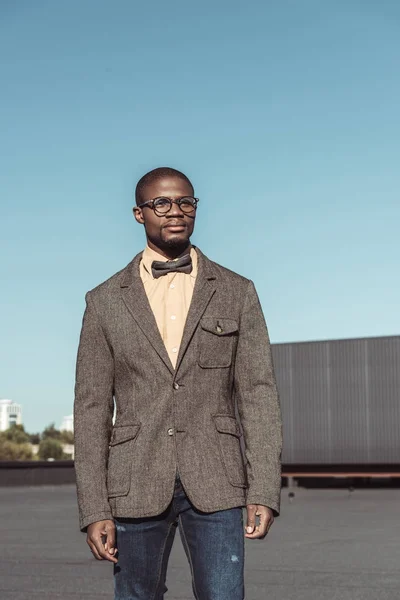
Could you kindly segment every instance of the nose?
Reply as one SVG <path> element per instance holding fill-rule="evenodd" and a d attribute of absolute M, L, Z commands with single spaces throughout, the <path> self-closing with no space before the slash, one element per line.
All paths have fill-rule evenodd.
<path fill-rule="evenodd" d="M 184 216 L 184 214 L 180 207 L 177 203 L 176 201 L 172 201 L 170 210 L 166 214 L 167 217 L 174 217 L 178 216 L 179 217 Z"/>

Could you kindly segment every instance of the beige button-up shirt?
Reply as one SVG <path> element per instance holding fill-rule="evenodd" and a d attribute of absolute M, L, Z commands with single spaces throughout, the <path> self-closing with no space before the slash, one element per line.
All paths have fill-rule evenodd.
<path fill-rule="evenodd" d="M 198 269 L 198 262 L 197 253 L 193 247 L 190 252 L 193 268 L 191 274 L 179 273 L 169 273 L 156 279 L 152 275 L 151 265 L 153 261 L 167 261 L 167 259 L 147 246 L 144 250 L 140 264 L 140 274 L 149 302 L 157 323 L 158 328 L 173 366 L 175 367 L 185 324 L 192 297 Z"/>

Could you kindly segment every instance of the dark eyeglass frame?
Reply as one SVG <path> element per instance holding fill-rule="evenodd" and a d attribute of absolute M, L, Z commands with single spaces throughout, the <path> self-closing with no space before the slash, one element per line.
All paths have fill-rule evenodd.
<path fill-rule="evenodd" d="M 147 207 L 151 208 L 157 216 L 165 216 L 171 209 L 173 203 L 177 204 L 182 212 L 187 215 L 195 214 L 199 198 L 189 196 L 185 196 L 175 200 L 165 196 L 161 196 L 148 201 L 138 205 L 138 208 Z M 161 212 L 157 212 L 157 208 L 154 204 L 159 200 L 166 200 L 169 202 L 169 206 L 168 210 Z M 185 200 L 189 200 L 194 202 L 191 202 L 191 210 L 193 207 L 193 212 L 187 212 L 182 208 L 182 204 Z"/>

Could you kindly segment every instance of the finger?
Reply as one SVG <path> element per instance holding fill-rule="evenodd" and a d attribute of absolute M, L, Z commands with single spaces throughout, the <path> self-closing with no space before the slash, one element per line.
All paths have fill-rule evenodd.
<path fill-rule="evenodd" d="M 92 536 L 91 540 L 95 547 L 98 553 L 103 559 L 108 560 L 112 562 L 117 562 L 116 558 L 110 554 L 108 552 L 105 548 L 103 542 L 100 536 L 105 534 L 103 533 L 99 533 L 93 536 Z"/>
<path fill-rule="evenodd" d="M 246 531 L 245 537 L 251 539 L 256 539 L 260 537 L 260 532 L 259 525 L 256 525 L 251 533 L 247 533 Z"/>
<path fill-rule="evenodd" d="M 260 521 L 255 528 L 253 532 L 246 534 L 246 537 L 250 539 L 259 539 L 264 538 L 267 534 L 274 520 L 272 513 L 264 506 L 256 506 L 256 514 L 260 519 Z"/>
<path fill-rule="evenodd" d="M 96 548 L 92 542 L 88 539 L 87 542 L 93 555 L 95 559 L 99 560 L 103 560 L 101 556 L 98 553 Z"/>
<path fill-rule="evenodd" d="M 113 555 L 115 554 L 117 550 L 116 545 L 116 540 L 115 525 L 113 524 L 109 524 L 106 528 L 106 537 L 105 548 L 109 553 L 109 554 Z"/>
<path fill-rule="evenodd" d="M 255 505 L 247 505 L 247 515 L 246 532 L 247 534 L 251 534 L 254 532 L 256 524 L 256 514 L 257 506 Z"/>
<path fill-rule="evenodd" d="M 253 533 L 249 534 L 246 533 L 245 537 L 249 539 L 260 539 L 264 537 L 265 537 L 266 534 L 263 533 L 260 528 L 260 525 L 257 525 L 254 530 Z"/>

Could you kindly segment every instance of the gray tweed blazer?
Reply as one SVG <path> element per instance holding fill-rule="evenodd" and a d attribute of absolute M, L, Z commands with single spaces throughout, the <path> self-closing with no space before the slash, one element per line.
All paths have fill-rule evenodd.
<path fill-rule="evenodd" d="M 177 471 L 190 500 L 200 511 L 211 512 L 255 503 L 268 506 L 279 514 L 281 476 L 280 465 L 282 438 L 280 409 L 267 330 L 258 297 L 252 282 L 211 261 L 198 249 L 199 269 L 175 370 L 170 361 L 148 301 L 139 273 L 140 254 L 125 268 L 87 294 L 77 361 L 74 414 L 75 438 L 75 463 L 81 531 L 85 530 L 90 523 L 115 517 L 147 517 L 163 513 L 172 499 Z M 114 402 L 117 416 L 113 425 Z"/>

